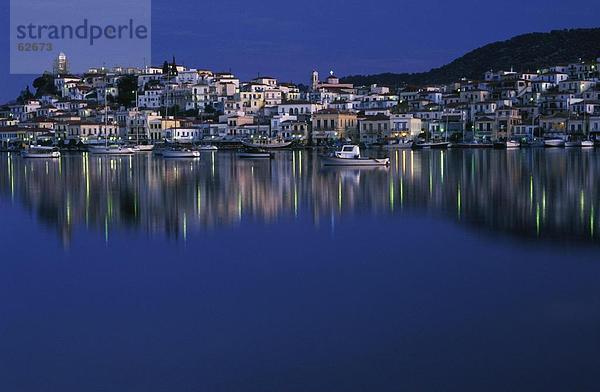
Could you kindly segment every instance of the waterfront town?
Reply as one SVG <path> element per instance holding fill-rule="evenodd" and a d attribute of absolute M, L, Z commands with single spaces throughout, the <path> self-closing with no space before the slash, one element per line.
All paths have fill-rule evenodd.
<path fill-rule="evenodd" d="M 540 138 L 560 138 L 564 140 L 600 140 L 600 57 L 595 61 L 574 61 L 569 64 L 548 64 L 547 68 L 522 72 L 511 70 L 490 70 L 478 80 L 461 79 L 445 85 L 404 86 L 397 88 L 377 85 L 357 86 L 346 83 L 331 71 L 322 76 L 318 71 L 307 72 L 306 84 L 286 83 L 272 76 L 260 75 L 249 81 L 242 81 L 231 72 L 216 72 L 179 65 L 174 58 L 159 66 L 147 66 L 143 68 L 93 68 L 80 75 L 70 74 L 68 57 L 61 52 L 50 70 L 35 81 L 32 88 L 25 89 L 16 101 L 0 107 L 0 138 L 2 149 L 10 149 L 32 143 L 68 147 L 104 140 L 144 143 L 200 143 L 207 140 L 213 143 L 275 138 L 299 145 L 319 146 L 345 141 L 368 146 L 403 140 L 441 140 L 472 143 L 513 139 L 525 142 Z"/>

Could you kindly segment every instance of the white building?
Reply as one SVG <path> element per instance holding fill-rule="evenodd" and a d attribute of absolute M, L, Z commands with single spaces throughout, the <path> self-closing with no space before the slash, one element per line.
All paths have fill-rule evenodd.
<path fill-rule="evenodd" d="M 390 116 L 391 127 L 391 131 L 396 137 L 400 136 L 409 136 L 414 137 L 418 136 L 421 132 L 422 126 L 422 119 L 416 118 L 411 114 L 396 114 Z"/>
<path fill-rule="evenodd" d="M 191 143 L 196 142 L 201 140 L 203 136 L 201 129 L 197 128 L 170 128 L 165 130 L 165 136 L 168 141 L 178 143 Z"/>

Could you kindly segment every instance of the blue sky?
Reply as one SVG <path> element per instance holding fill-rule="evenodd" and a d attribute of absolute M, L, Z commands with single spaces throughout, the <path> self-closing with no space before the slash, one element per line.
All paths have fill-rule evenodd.
<path fill-rule="evenodd" d="M 333 68 L 339 76 L 360 73 L 423 71 L 446 63 L 468 51 L 488 43 L 528 32 L 580 27 L 599 27 L 600 1 L 590 1 L 582 3 L 532 0 L 525 1 L 505 0 L 502 4 L 472 0 L 452 1 L 382 0 L 375 2 L 348 0 L 323 1 L 309 0 L 290 2 L 263 0 L 251 6 L 246 2 L 235 0 L 202 2 L 195 0 L 174 1 L 154 0 L 152 9 L 153 63 L 160 64 L 175 54 L 179 63 L 216 70 L 231 70 L 243 78 L 269 74 L 284 80 L 307 83 L 313 67 L 324 73 Z M 9 75 L 9 0 L 2 0 L 0 18 L 4 31 L 0 37 L 0 46 L 5 56 L 0 57 L 0 102 L 12 99 L 33 77 Z"/>

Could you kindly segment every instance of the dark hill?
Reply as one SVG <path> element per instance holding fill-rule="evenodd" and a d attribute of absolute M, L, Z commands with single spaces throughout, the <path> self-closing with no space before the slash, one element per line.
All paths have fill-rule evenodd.
<path fill-rule="evenodd" d="M 512 66 L 515 71 L 535 71 L 540 68 L 551 65 L 567 63 L 576 61 L 580 58 L 584 60 L 594 60 L 600 56 L 600 28 L 580 29 L 558 30 L 547 33 L 533 33 L 520 35 L 508 40 L 492 43 L 472 51 L 444 66 L 421 73 L 407 73 L 401 74 L 387 73 L 367 76 L 359 75 L 349 76 L 342 79 L 343 83 L 353 83 L 357 85 L 368 85 L 375 84 L 391 86 L 434 84 L 448 83 L 462 78 L 477 79 L 482 78 L 484 73 L 490 70 L 509 70 Z"/>

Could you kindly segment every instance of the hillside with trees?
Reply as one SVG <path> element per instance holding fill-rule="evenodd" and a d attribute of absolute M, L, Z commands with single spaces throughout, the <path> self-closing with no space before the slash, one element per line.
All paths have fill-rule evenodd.
<path fill-rule="evenodd" d="M 472 51 L 444 66 L 420 73 L 387 73 L 372 75 L 356 75 L 343 78 L 341 82 L 359 85 L 367 85 L 376 84 L 396 87 L 407 85 L 439 84 L 452 82 L 463 78 L 476 79 L 481 78 L 486 71 L 493 70 L 508 70 L 512 68 L 518 72 L 535 71 L 546 66 L 574 62 L 580 59 L 585 61 L 596 60 L 600 55 L 600 28 L 588 29 L 557 30 L 546 33 L 533 33 L 517 36 L 509 40 L 492 43 Z"/>

